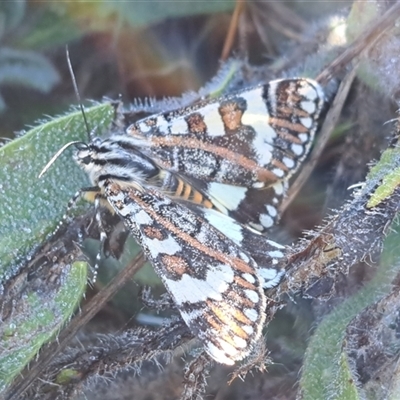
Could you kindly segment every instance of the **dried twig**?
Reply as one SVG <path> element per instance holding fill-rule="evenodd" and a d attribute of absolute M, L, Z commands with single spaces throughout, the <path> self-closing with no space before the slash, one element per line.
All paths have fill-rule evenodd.
<path fill-rule="evenodd" d="M 396 21 L 400 16 L 400 3 L 398 1 L 391 7 L 364 32 L 342 53 L 333 61 L 317 76 L 316 80 L 323 85 L 327 84 L 330 80 L 346 67 L 354 58 L 358 57 L 361 53 L 366 51 L 370 48 L 389 30 L 393 28 Z"/>
<path fill-rule="evenodd" d="M 227 33 L 220 59 L 223 61 L 227 60 L 232 49 L 239 21 L 239 19 L 242 14 L 244 10 L 245 5 L 245 1 L 241 0 L 237 0 L 235 8 L 232 17 L 229 27 L 228 33 Z"/>

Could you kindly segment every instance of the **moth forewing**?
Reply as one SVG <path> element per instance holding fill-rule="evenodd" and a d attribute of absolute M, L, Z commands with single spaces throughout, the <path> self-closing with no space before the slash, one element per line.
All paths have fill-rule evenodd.
<path fill-rule="evenodd" d="M 207 100 L 175 111 L 156 115 L 141 120 L 129 126 L 125 140 L 126 145 L 135 146 L 165 169 L 182 175 L 210 200 L 217 209 L 258 230 L 263 231 L 275 224 L 279 216 L 277 206 L 285 193 L 288 179 L 295 173 L 308 153 L 318 127 L 319 118 L 325 102 L 325 98 L 322 88 L 315 80 L 303 78 L 290 78 L 277 80 L 216 99 Z"/>
<path fill-rule="evenodd" d="M 265 317 L 266 298 L 263 289 L 263 280 L 258 276 L 256 262 L 236 244 L 194 212 L 182 205 L 172 201 L 161 193 L 153 189 L 143 191 L 108 180 L 104 184 L 105 195 L 110 204 L 142 246 L 147 257 L 164 283 L 182 316 L 194 335 L 202 341 L 208 354 L 219 363 L 231 365 L 247 356 L 261 335 Z"/>
<path fill-rule="evenodd" d="M 325 101 L 323 90 L 315 80 L 303 78 L 292 78 L 271 81 L 266 84 L 243 90 L 220 98 L 203 101 L 192 106 L 142 119 L 128 127 L 127 134 L 143 152 L 160 163 L 163 168 L 194 178 L 209 182 L 216 182 L 239 186 L 262 188 L 289 177 L 295 172 L 306 155 L 314 137 L 319 117 Z"/>

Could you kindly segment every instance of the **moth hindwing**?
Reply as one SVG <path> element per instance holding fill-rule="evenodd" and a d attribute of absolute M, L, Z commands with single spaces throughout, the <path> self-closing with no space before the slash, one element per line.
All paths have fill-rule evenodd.
<path fill-rule="evenodd" d="M 107 179 L 104 184 L 104 193 L 109 203 L 134 235 L 165 285 L 180 312 L 182 317 L 194 335 L 201 339 L 208 354 L 218 362 L 226 364 L 232 364 L 248 355 L 256 341 L 260 338 L 265 318 L 266 299 L 263 289 L 263 280 L 258 276 L 256 262 L 245 253 L 232 241 L 188 208 L 173 201 L 154 189 L 142 190 Z"/>
<path fill-rule="evenodd" d="M 287 181 L 297 170 L 308 153 L 318 126 L 318 122 L 324 103 L 324 93 L 319 84 L 311 79 L 299 78 L 274 80 L 272 82 L 215 99 L 200 102 L 192 106 L 174 111 L 145 118 L 129 126 L 123 141 L 126 146 L 133 146 L 151 158 L 168 171 L 178 173 L 213 202 L 217 208 L 243 223 L 248 224 L 261 231 L 272 226 L 278 217 L 277 206 L 286 190 Z"/>

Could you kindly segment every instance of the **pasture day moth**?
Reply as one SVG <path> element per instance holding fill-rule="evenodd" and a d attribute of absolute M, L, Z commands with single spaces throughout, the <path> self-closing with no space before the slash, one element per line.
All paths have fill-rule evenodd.
<path fill-rule="evenodd" d="M 95 138 L 88 144 L 76 143 L 77 150 L 73 158 L 88 175 L 93 187 L 81 191 L 95 198 L 95 206 L 105 204 L 121 217 L 125 225 L 134 236 L 159 275 L 188 327 L 202 342 L 207 353 L 217 362 L 230 365 L 248 356 L 261 336 L 265 318 L 266 297 L 264 290 L 277 286 L 284 275 L 280 262 L 284 255 L 283 247 L 260 233 L 272 226 L 278 218 L 277 207 L 287 188 L 289 179 L 298 168 L 308 153 L 318 126 L 318 121 L 324 102 L 324 94 L 318 83 L 310 79 L 293 78 L 279 80 L 215 99 L 202 101 L 192 106 L 148 117 L 129 126 L 125 132 L 112 135 L 104 139 Z"/>

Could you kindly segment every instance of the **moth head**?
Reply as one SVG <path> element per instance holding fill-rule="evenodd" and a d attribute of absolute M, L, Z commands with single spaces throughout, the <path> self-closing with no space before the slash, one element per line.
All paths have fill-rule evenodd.
<path fill-rule="evenodd" d="M 76 150 L 73 157 L 79 166 L 86 170 L 93 162 L 98 152 L 98 146 L 101 142 L 100 138 L 95 138 L 91 143 L 87 144 L 83 142 L 78 142 L 75 144 Z"/>
<path fill-rule="evenodd" d="M 108 174 L 110 167 L 109 158 L 111 154 L 110 149 L 107 143 L 107 140 L 103 140 L 99 138 L 95 138 L 88 144 L 81 142 L 75 144 L 76 150 L 73 155 L 73 158 L 78 165 L 80 167 L 85 171 L 94 185 L 98 185 L 99 177 L 104 174 Z"/>

